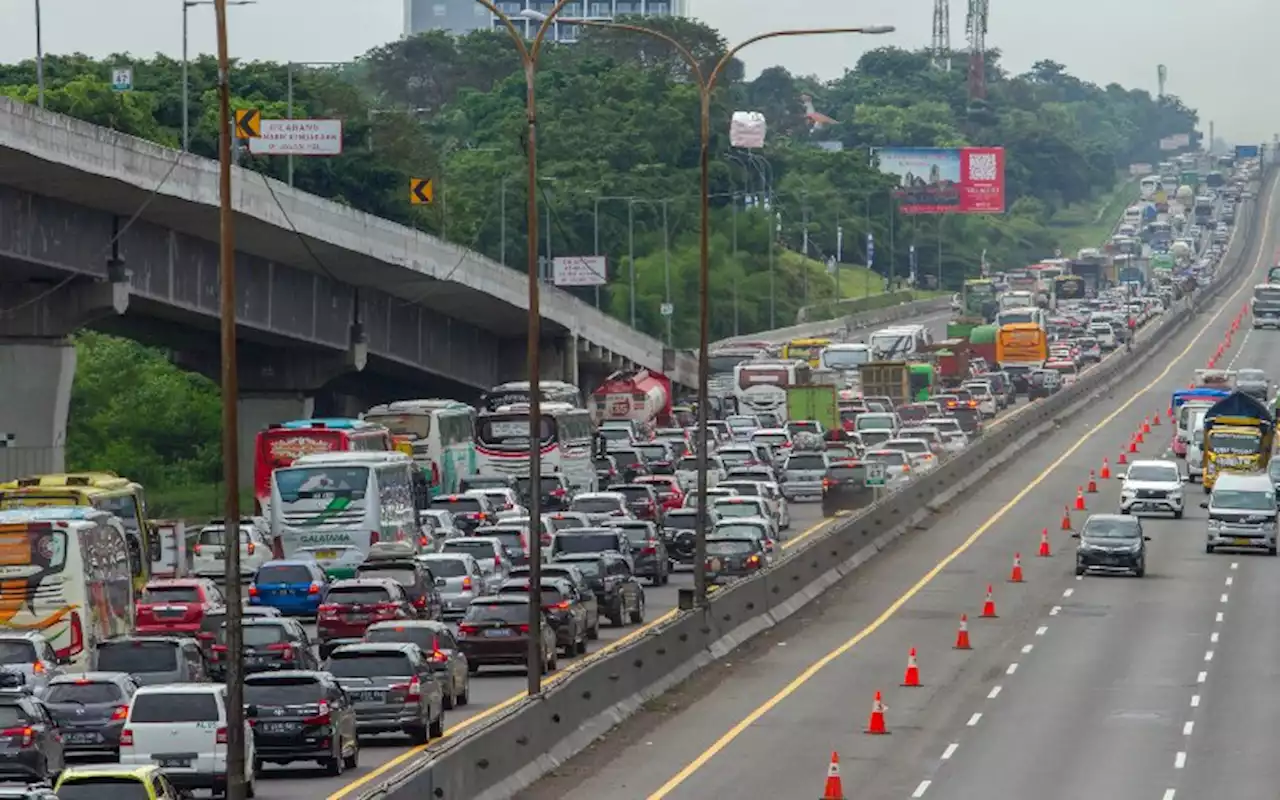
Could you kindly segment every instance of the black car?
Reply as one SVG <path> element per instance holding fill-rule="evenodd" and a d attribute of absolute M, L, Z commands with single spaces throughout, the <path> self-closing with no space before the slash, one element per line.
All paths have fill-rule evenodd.
<path fill-rule="evenodd" d="M 1038 369 L 1028 372 L 1028 387 L 1027 392 L 1029 400 L 1046 398 L 1057 392 L 1062 377 L 1052 370 Z"/>
<path fill-rule="evenodd" d="M 587 635 L 590 640 L 599 640 L 599 603 L 594 591 L 581 565 L 560 560 L 541 564 L 541 578 L 561 579 L 570 583 L 578 590 L 586 612 Z M 531 573 L 531 568 L 527 566 L 512 569 L 507 577 L 528 579 Z"/>
<path fill-rule="evenodd" d="M 715 584 L 729 581 L 754 574 L 765 567 L 768 562 L 768 556 L 763 540 L 745 536 L 709 536 L 707 540 L 707 559 L 704 566 L 708 583 Z"/>
<path fill-rule="evenodd" d="M 614 627 L 622 626 L 627 618 L 634 624 L 643 623 L 645 604 L 644 591 L 631 569 L 629 561 L 618 552 L 596 552 L 566 553 L 556 558 L 557 563 L 568 563 L 580 568 L 596 596 L 599 607 L 599 613 L 608 618 Z"/>
<path fill-rule="evenodd" d="M 346 693 L 328 672 L 298 670 L 251 675 L 245 679 L 244 696 L 253 730 L 255 753 L 255 770 L 260 770 L 263 763 L 286 764 L 296 761 L 318 761 L 332 777 L 340 775 L 345 769 L 357 769 L 359 756 L 355 710 Z"/>
<path fill-rule="evenodd" d="M 626 535 L 632 546 L 633 570 L 636 576 L 648 578 L 653 586 L 666 585 L 669 581 L 671 565 L 666 544 L 654 522 L 643 520 L 619 520 L 607 523 L 608 527 L 620 528 Z"/>
<path fill-rule="evenodd" d="M 290 618 L 243 619 L 242 628 L 242 640 L 244 656 L 244 669 L 246 674 L 269 671 L 290 670 L 319 670 L 320 663 L 306 630 L 297 620 Z M 219 632 L 219 644 L 214 646 L 215 663 L 222 668 L 220 674 L 225 676 L 225 663 L 227 659 L 226 626 Z"/>
<path fill-rule="evenodd" d="M 445 510 L 453 513 L 454 523 L 464 535 L 471 535 L 476 528 L 496 522 L 498 518 L 496 510 L 487 497 L 467 496 L 460 494 L 439 495 L 431 499 L 431 508 Z"/>
<path fill-rule="evenodd" d="M 539 497 L 540 507 L 543 512 L 553 512 L 567 510 L 570 502 L 570 487 L 563 473 L 541 474 Z M 516 481 L 516 492 L 522 503 L 526 508 L 530 507 L 532 495 L 529 477 L 518 477 Z"/>
<path fill-rule="evenodd" d="M 686 507 L 686 508 L 668 510 L 664 516 L 662 534 L 669 555 L 674 563 L 692 565 L 695 557 L 697 522 L 697 508 Z M 708 529 L 713 522 L 708 519 Z M 711 516 L 709 508 L 707 516 Z"/>
<path fill-rule="evenodd" d="M 1236 390 L 1249 395 L 1265 403 L 1268 399 L 1270 391 L 1270 383 L 1266 373 L 1262 370 L 1254 368 L 1246 368 L 1237 371 L 1236 380 Z"/>
<path fill-rule="evenodd" d="M 850 512 L 870 504 L 874 498 L 874 490 L 866 486 L 866 464 L 860 461 L 847 459 L 840 462 L 831 464 L 828 468 L 823 483 L 822 497 L 821 497 L 823 517 L 832 517 L 841 512 Z"/>
<path fill-rule="evenodd" d="M 130 702 L 139 685 L 129 674 L 120 672 L 88 672 L 62 675 L 52 678 L 42 699 L 51 716 L 61 731 L 64 750 L 69 754 L 108 754 L 113 762 L 119 758 L 120 732 L 124 728 Z"/>
<path fill-rule="evenodd" d="M 43 704 L 28 693 L 23 674 L 15 672 L 0 672 L 0 779 L 11 778 L 39 781 L 52 780 L 65 766 L 64 746 L 58 727 Z"/>
<path fill-rule="evenodd" d="M 1073 533 L 1072 537 L 1078 539 L 1076 566 L 1076 575 L 1084 575 L 1088 570 L 1128 573 L 1140 578 L 1145 576 L 1147 549 L 1146 543 L 1151 537 L 1145 536 L 1140 518 L 1127 515 L 1109 514 L 1096 514 L 1090 516 L 1079 533 Z"/>
<path fill-rule="evenodd" d="M 607 485 L 617 481 L 619 477 L 619 464 L 614 455 L 596 455 L 593 459 L 594 466 L 596 473 L 598 485 Z"/>
<path fill-rule="evenodd" d="M 443 603 L 438 587 L 428 565 L 416 559 L 368 559 L 357 567 L 355 578 L 390 578 L 400 584 L 404 589 L 420 619 L 442 619 Z"/>
<path fill-rule="evenodd" d="M 556 633 L 556 643 L 566 657 L 583 654 L 587 651 L 588 627 L 586 608 L 577 589 L 567 580 L 552 578 L 544 578 L 540 581 L 541 591 L 541 605 L 548 621 Z M 526 577 L 506 580 L 498 590 L 498 595 L 529 595 L 531 583 Z"/>
<path fill-rule="evenodd" d="M 614 459 L 617 466 L 617 474 L 610 483 L 616 482 L 619 477 L 626 482 L 632 481 L 637 477 L 651 474 L 645 456 L 635 448 L 611 449 L 610 454 Z"/>

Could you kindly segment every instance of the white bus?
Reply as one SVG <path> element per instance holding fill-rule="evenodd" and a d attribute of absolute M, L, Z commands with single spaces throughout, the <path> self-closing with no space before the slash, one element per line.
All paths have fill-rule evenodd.
<path fill-rule="evenodd" d="M 271 480 L 270 520 L 275 552 L 288 559 L 308 553 L 321 560 L 333 559 L 338 551 L 326 553 L 325 547 L 349 547 L 366 554 L 371 546 L 379 542 L 411 540 L 418 535 L 417 508 L 413 489 L 415 464 L 407 455 L 399 452 L 335 452 L 303 456 L 288 467 L 274 470 Z"/>
<path fill-rule="evenodd" d="M 495 386 L 481 397 L 481 406 L 490 411 L 496 411 L 501 407 L 529 403 L 531 399 L 530 388 L 531 384 L 527 381 L 513 381 Z M 563 403 L 575 408 L 582 408 L 582 392 L 576 385 L 560 381 L 543 380 L 538 383 L 543 403 Z"/>
<path fill-rule="evenodd" d="M 475 412 L 473 408 L 459 401 L 439 399 L 422 399 L 397 401 L 373 407 L 361 415 L 364 420 L 387 427 L 395 444 L 407 443 L 413 461 L 421 468 L 429 483 L 429 496 L 458 493 L 462 477 L 477 473 L 478 463 L 475 445 Z"/>
<path fill-rule="evenodd" d="M 564 403 L 545 403 L 541 405 L 540 444 L 542 474 L 559 473 L 563 474 L 572 491 L 596 491 L 597 479 L 593 458 L 594 430 L 588 411 Z M 529 406 L 525 404 L 512 404 L 481 413 L 477 421 L 477 450 L 481 472 L 525 477 L 529 475 L 530 429 Z"/>
<path fill-rule="evenodd" d="M 125 530 L 117 516 L 85 505 L 18 509 L 0 512 L 0 630 L 41 633 L 52 645 L 57 656 L 76 670 L 89 669 L 89 657 L 98 642 L 132 633 L 135 621 L 134 597 Z"/>
<path fill-rule="evenodd" d="M 1162 189 L 1162 185 L 1160 177 L 1156 175 L 1149 175 L 1141 179 L 1140 184 L 1140 196 L 1145 201 L 1153 201 L 1157 193 Z"/>
<path fill-rule="evenodd" d="M 809 385 L 811 377 L 811 367 L 806 361 L 762 360 L 739 364 L 735 369 L 735 392 L 741 414 L 764 413 L 774 413 L 785 423 L 787 417 L 787 387 L 793 385 Z"/>

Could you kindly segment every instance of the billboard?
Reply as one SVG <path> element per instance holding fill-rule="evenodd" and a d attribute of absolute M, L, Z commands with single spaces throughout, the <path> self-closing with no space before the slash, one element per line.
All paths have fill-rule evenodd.
<path fill-rule="evenodd" d="M 875 150 L 881 172 L 898 176 L 900 185 L 893 192 L 903 214 L 1003 213 L 1005 209 L 1005 153 L 1002 147 L 969 147 L 965 148 L 883 148 Z"/>
<path fill-rule="evenodd" d="M 1149 163 L 1131 163 L 1128 169 L 1129 175 L 1135 177 L 1143 177 L 1154 173 L 1153 166 Z"/>
<path fill-rule="evenodd" d="M 1235 157 L 1238 159 L 1257 158 L 1259 155 L 1259 146 L 1255 145 L 1237 145 L 1235 148 Z"/>
<path fill-rule="evenodd" d="M 260 136 L 248 139 L 250 152 L 255 155 L 334 156 L 342 154 L 343 136 L 343 125 L 340 119 L 273 119 L 260 121 Z"/>
<path fill-rule="evenodd" d="M 1190 134 L 1183 133 L 1162 138 L 1159 143 L 1160 150 L 1165 151 L 1172 151 L 1190 147 Z"/>
<path fill-rule="evenodd" d="M 553 282 L 555 286 L 566 287 L 598 286 L 607 284 L 607 265 L 605 256 L 573 256 L 569 257 L 554 257 L 553 262 Z"/>

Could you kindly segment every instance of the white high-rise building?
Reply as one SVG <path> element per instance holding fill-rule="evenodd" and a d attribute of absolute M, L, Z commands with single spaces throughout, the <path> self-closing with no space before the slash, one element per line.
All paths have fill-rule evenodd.
<path fill-rule="evenodd" d="M 404 33 L 409 35 L 441 29 L 457 35 L 502 25 L 484 6 L 474 0 L 405 0 Z M 563 8 L 558 16 L 565 19 L 593 19 L 607 21 L 624 15 L 659 16 L 687 16 L 690 0 L 572 0 Z M 539 24 L 537 20 L 518 18 L 519 13 L 525 9 L 548 14 L 557 0 L 495 0 L 495 5 L 531 34 Z M 555 41 L 572 42 L 578 38 L 582 26 L 568 22 L 554 25 L 551 35 Z"/>

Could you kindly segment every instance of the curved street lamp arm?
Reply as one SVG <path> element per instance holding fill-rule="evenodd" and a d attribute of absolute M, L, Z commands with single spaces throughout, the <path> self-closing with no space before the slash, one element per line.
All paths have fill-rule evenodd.
<path fill-rule="evenodd" d="M 575 19 L 572 24 L 579 24 L 588 27 L 622 30 L 639 34 L 663 41 L 669 45 L 681 55 L 693 71 L 700 87 L 706 86 L 702 68 L 698 60 L 688 48 L 673 37 L 667 34 L 657 30 L 633 24 L 581 19 Z"/>
<path fill-rule="evenodd" d="M 751 37 L 730 48 L 721 58 L 711 72 L 707 86 L 708 90 L 713 87 L 722 71 L 734 58 L 741 50 L 760 41 L 777 38 L 827 34 L 876 33 L 889 31 L 879 28 L 861 27 L 802 29 L 785 30 L 768 32 Z"/>
<path fill-rule="evenodd" d="M 527 46 L 522 33 L 516 28 L 510 17 L 503 12 L 490 0 L 474 0 L 488 10 L 502 23 L 513 40 L 523 62 L 527 64 L 533 59 L 533 55 Z"/>

